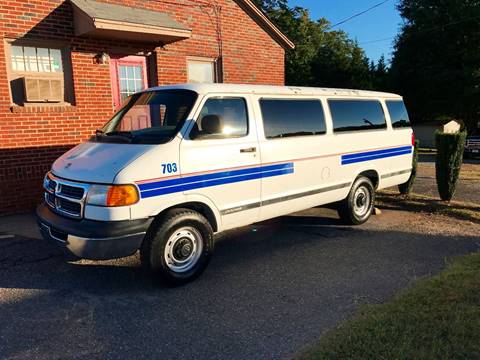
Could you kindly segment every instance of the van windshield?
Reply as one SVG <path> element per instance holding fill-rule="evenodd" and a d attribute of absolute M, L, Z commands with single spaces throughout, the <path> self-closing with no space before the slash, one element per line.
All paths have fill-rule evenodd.
<path fill-rule="evenodd" d="M 161 90 L 146 92 L 132 95 L 114 115 L 111 119 L 103 128 L 96 131 L 96 135 L 89 141 L 116 143 L 155 144 L 160 144 L 168 142 L 176 135 L 183 125 L 197 98 L 197 93 L 187 90 Z"/>

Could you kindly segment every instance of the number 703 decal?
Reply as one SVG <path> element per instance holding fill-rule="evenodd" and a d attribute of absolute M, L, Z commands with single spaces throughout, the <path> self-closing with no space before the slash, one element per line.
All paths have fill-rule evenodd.
<path fill-rule="evenodd" d="M 164 164 L 161 164 L 162 168 L 162 172 L 163 174 L 170 173 L 175 173 L 178 171 L 177 164 L 175 163 L 168 163 Z"/>

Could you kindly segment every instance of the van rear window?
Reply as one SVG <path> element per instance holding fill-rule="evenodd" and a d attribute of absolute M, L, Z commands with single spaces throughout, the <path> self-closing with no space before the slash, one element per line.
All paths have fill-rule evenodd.
<path fill-rule="evenodd" d="M 386 125 L 385 115 L 380 102 L 375 100 L 328 100 L 333 122 L 334 132 L 340 132 L 364 130 L 385 129 Z"/>
<path fill-rule="evenodd" d="M 323 108 L 320 100 L 315 99 L 297 100 L 273 99 L 261 99 L 260 103 L 263 119 L 264 129 L 266 138 L 270 139 L 287 137 L 302 136 L 325 134 L 326 130 L 325 120 Z"/>
<path fill-rule="evenodd" d="M 385 102 L 386 103 L 391 119 L 393 128 L 401 128 L 410 127 L 410 122 L 407 110 L 405 106 L 403 101 L 394 100 L 390 100 Z"/>

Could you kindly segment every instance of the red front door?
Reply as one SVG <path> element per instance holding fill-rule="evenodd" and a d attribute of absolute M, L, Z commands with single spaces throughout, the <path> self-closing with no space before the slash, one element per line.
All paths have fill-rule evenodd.
<path fill-rule="evenodd" d="M 113 103 L 115 110 L 119 108 L 127 97 L 134 93 L 142 90 L 148 87 L 146 62 L 146 58 L 141 56 L 129 56 L 121 57 L 112 55 L 110 58 L 110 68 L 113 96 Z"/>

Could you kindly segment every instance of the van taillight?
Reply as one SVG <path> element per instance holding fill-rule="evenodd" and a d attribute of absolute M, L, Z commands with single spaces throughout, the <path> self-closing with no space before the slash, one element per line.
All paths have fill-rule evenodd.
<path fill-rule="evenodd" d="M 411 137 L 412 145 L 413 146 L 415 146 L 415 136 L 413 132 L 412 133 Z"/>

